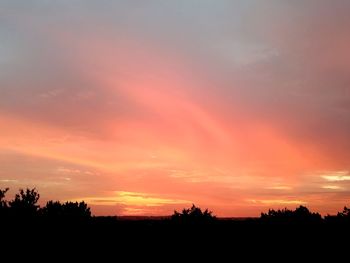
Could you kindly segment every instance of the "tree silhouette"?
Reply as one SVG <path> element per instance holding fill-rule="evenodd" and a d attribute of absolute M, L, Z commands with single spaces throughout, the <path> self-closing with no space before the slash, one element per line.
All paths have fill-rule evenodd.
<path fill-rule="evenodd" d="M 67 202 L 62 204 L 61 202 L 57 201 L 50 201 L 48 202 L 47 202 L 46 206 L 41 209 L 41 215 L 48 219 L 62 220 L 63 219 L 87 219 L 91 217 L 91 213 L 90 209 L 85 202 Z"/>
<path fill-rule="evenodd" d="M 69 217 L 76 218 L 84 219 L 85 218 L 89 218 L 91 217 L 91 213 L 90 209 L 85 202 L 66 202 L 63 206 L 63 210 L 65 215 Z"/>
<path fill-rule="evenodd" d="M 27 188 L 26 190 L 20 189 L 18 194 L 15 195 L 15 199 L 9 202 L 10 211 L 13 216 L 30 217 L 36 216 L 39 208 L 39 205 L 37 205 L 40 196 L 36 189 L 35 188 L 31 189 Z"/>
<path fill-rule="evenodd" d="M 8 207 L 7 201 L 5 200 L 4 200 L 6 193 L 9 189 L 10 188 L 6 188 L 3 190 L 0 189 L 0 209 L 3 209 Z"/>
<path fill-rule="evenodd" d="M 349 219 L 350 221 L 350 208 L 348 208 L 345 206 L 342 212 L 338 212 L 337 217 Z"/>
<path fill-rule="evenodd" d="M 8 210 L 9 206 L 8 208 L 8 203 L 5 199 L 6 192 L 10 189 L 8 188 L 3 189 L 5 190 L 0 189 L 0 215 L 1 219 L 5 218 L 8 214 L 9 208 Z"/>
<path fill-rule="evenodd" d="M 43 223 L 51 221 L 61 221 L 66 223 L 71 222 L 90 222 L 98 224 L 107 220 L 95 220 L 96 218 L 92 218 L 90 209 L 84 201 L 80 202 L 72 202 L 70 201 L 63 203 L 59 201 L 48 201 L 45 206 L 41 208 L 38 204 L 40 196 L 38 192 L 35 188 L 31 189 L 20 189 L 13 200 L 8 201 L 4 198 L 9 189 L 0 189 L 0 220 L 5 223 L 18 222 L 17 219 L 32 222 L 36 222 Z M 258 222 L 266 222 L 274 224 L 284 224 L 286 223 L 297 224 L 298 227 L 306 226 L 308 227 L 313 224 L 319 225 L 322 221 L 326 225 L 346 225 L 350 224 L 350 208 L 345 206 L 342 212 L 338 212 L 338 214 L 333 216 L 329 215 L 323 219 L 319 213 L 311 212 L 306 206 L 300 206 L 293 210 L 285 208 L 280 210 L 269 209 L 267 213 L 261 213 L 260 219 L 248 220 L 244 221 L 249 225 L 255 224 Z M 195 228 L 195 225 L 210 224 L 217 222 L 215 225 L 239 225 L 236 220 L 220 220 L 216 221 L 216 218 L 211 211 L 207 209 L 203 210 L 193 204 L 190 208 L 185 208 L 180 212 L 175 210 L 170 221 L 166 219 L 166 222 L 176 223 L 170 225 L 183 224 Z M 118 224 L 122 223 L 112 220 Z"/>
<path fill-rule="evenodd" d="M 316 213 L 310 212 L 308 208 L 304 206 L 300 206 L 294 210 L 290 210 L 286 208 L 281 210 L 277 210 L 269 209 L 268 213 L 262 213 L 261 216 L 261 220 L 266 221 L 268 221 L 278 223 L 314 223 L 322 221 L 322 216 L 318 213 Z"/>
<path fill-rule="evenodd" d="M 192 203 L 192 207 L 187 209 L 185 208 L 181 211 L 183 212 L 178 212 L 175 210 L 173 215 L 172 215 L 171 219 L 176 222 L 191 223 L 203 223 L 215 221 L 216 217 L 212 215 L 212 211 L 209 211 L 207 208 L 204 212 L 198 207 L 197 207 L 193 204 Z"/>
<path fill-rule="evenodd" d="M 44 207 L 40 209 L 40 214 L 48 218 L 61 218 L 63 215 L 63 211 L 62 204 L 58 201 L 48 201 Z"/>

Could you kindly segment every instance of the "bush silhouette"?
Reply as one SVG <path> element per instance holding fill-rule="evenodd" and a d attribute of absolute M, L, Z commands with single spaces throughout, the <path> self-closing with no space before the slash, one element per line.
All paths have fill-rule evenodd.
<path fill-rule="evenodd" d="M 85 202 L 69 202 L 63 203 L 63 204 L 58 201 L 51 201 L 47 202 L 46 206 L 41 209 L 41 213 L 45 218 L 52 219 L 60 220 L 61 219 L 87 219 L 91 217 L 91 213 L 90 209 Z"/>
<path fill-rule="evenodd" d="M 8 207 L 7 201 L 4 199 L 7 191 L 10 189 L 8 188 L 6 188 L 3 190 L 0 189 L 0 209 L 4 209 Z"/>
<path fill-rule="evenodd" d="M 6 223 L 17 222 L 18 218 L 22 222 L 29 221 L 33 222 L 32 219 L 38 220 L 39 223 L 44 223 L 48 221 L 79 222 L 85 222 L 91 219 L 91 223 L 106 222 L 106 218 L 99 220 L 92 219 L 90 209 L 84 201 L 80 202 L 68 202 L 62 203 L 59 201 L 48 201 L 45 206 L 41 208 L 38 204 L 40 196 L 38 192 L 35 188 L 31 189 L 20 189 L 13 200 L 8 201 L 4 198 L 9 189 L 0 189 L 0 220 Z M 285 208 L 280 210 L 269 209 L 267 213 L 261 213 L 260 219 L 248 220 L 244 221 L 249 224 L 255 224 L 258 222 L 265 222 L 273 224 L 284 224 L 289 223 L 298 225 L 298 227 L 304 224 L 310 225 L 315 224 L 317 225 L 322 222 L 326 225 L 346 225 L 350 224 L 350 208 L 345 206 L 342 212 L 338 212 L 337 215 L 328 215 L 323 219 L 319 213 L 311 212 L 306 206 L 300 206 L 293 210 Z M 223 225 L 234 224 L 239 225 L 238 220 L 217 220 L 213 213 L 207 209 L 203 210 L 193 204 L 190 208 L 185 208 L 180 212 L 175 210 L 170 220 L 164 220 L 167 222 L 183 224 L 193 227 L 196 225 L 209 224 L 216 222 L 215 225 Z M 123 224 L 114 220 L 108 222 L 116 222 L 116 224 Z"/>
<path fill-rule="evenodd" d="M 337 215 L 333 216 L 332 215 L 328 215 L 325 217 L 325 221 L 329 223 L 334 223 L 339 224 L 350 223 L 350 208 L 347 208 L 345 205 L 342 212 L 338 212 Z"/>
<path fill-rule="evenodd" d="M 7 216 L 8 214 L 9 208 L 8 210 L 9 206 L 8 208 L 8 203 L 5 199 L 6 192 L 10 189 L 8 188 L 6 188 L 3 190 L 0 189 L 0 219 L 1 219 Z"/>
<path fill-rule="evenodd" d="M 215 221 L 216 217 L 212 215 L 212 211 L 209 211 L 207 208 L 204 212 L 198 207 L 197 207 L 193 204 L 191 208 L 185 209 L 182 210 L 182 212 L 178 212 L 175 210 L 173 215 L 171 217 L 172 220 L 176 222 L 191 223 L 203 223 Z"/>
<path fill-rule="evenodd" d="M 45 207 L 41 208 L 40 213 L 41 211 L 41 215 L 42 215 L 49 218 L 58 218 L 63 216 L 63 211 L 62 204 L 58 201 L 48 201 Z"/>
<path fill-rule="evenodd" d="M 31 189 L 27 188 L 26 190 L 20 189 L 18 194 L 16 194 L 14 199 L 8 202 L 5 198 L 6 193 L 9 189 L 7 188 L 3 190 L 0 189 L 0 219 L 4 219 L 8 218 L 15 219 L 25 220 L 36 217 L 39 218 L 53 220 L 83 220 L 91 218 L 91 212 L 89 206 L 84 202 L 68 202 L 62 203 L 58 201 L 48 201 L 46 205 L 41 209 L 38 203 L 40 196 L 38 192 L 35 188 Z"/>
<path fill-rule="evenodd" d="M 261 216 L 261 220 L 266 221 L 268 221 L 278 223 L 312 223 L 321 222 L 322 218 L 320 214 L 316 213 L 310 212 L 308 208 L 304 206 L 300 206 L 294 210 L 290 210 L 286 208 L 281 210 L 277 210 L 269 209 L 268 213 L 262 213 Z"/>
<path fill-rule="evenodd" d="M 25 189 L 27 190 L 20 189 L 19 194 L 15 194 L 15 199 L 9 202 L 9 204 L 11 215 L 21 217 L 32 217 L 36 216 L 39 208 L 39 205 L 37 205 L 40 196 L 36 189 L 35 188 L 31 189 Z"/>
<path fill-rule="evenodd" d="M 345 206 L 342 212 L 338 212 L 337 217 L 340 218 L 346 219 L 350 220 L 350 208 L 348 208 Z"/>

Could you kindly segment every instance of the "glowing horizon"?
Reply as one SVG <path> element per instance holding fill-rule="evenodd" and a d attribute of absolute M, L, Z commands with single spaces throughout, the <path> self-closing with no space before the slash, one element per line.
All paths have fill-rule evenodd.
<path fill-rule="evenodd" d="M 323 214 L 339 212 L 350 199 L 350 91 L 349 83 L 350 5 L 347 1 L 310 1 L 303 3 L 270 0 L 263 4 L 259 1 L 151 1 L 147 2 L 121 1 L 62 1 L 44 3 L 33 0 L 20 2 L 4 1 L 0 3 L 0 98 L 0 188 L 10 187 L 9 198 L 18 188 L 37 187 L 43 200 L 87 200 L 96 215 L 167 215 L 192 203 L 211 210 L 218 216 L 255 216 L 268 209 L 304 205 Z"/>

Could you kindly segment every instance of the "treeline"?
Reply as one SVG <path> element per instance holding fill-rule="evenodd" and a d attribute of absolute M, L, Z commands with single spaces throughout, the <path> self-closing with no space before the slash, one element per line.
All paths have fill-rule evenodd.
<path fill-rule="evenodd" d="M 68 202 L 62 203 L 59 201 L 48 201 L 45 206 L 41 207 L 38 204 L 40 195 L 36 189 L 20 189 L 13 199 L 9 201 L 5 199 L 8 188 L 0 190 L 0 220 L 6 219 L 13 220 L 25 220 L 27 221 L 40 219 L 58 221 L 87 221 L 93 218 L 89 206 L 84 202 Z M 286 208 L 277 210 L 271 209 L 266 213 L 261 213 L 260 218 L 248 219 L 246 221 L 265 224 L 305 224 L 342 223 L 350 224 L 350 208 L 344 207 L 343 211 L 339 212 L 335 215 L 329 215 L 322 217 L 319 213 L 311 212 L 306 206 L 300 206 L 294 210 L 291 210 Z M 189 208 L 185 208 L 179 212 L 174 210 L 174 214 L 167 220 L 176 224 L 214 224 L 222 221 L 212 214 L 214 213 L 207 209 L 203 211 L 198 207 L 194 205 Z M 105 220 L 100 220 L 100 222 L 108 222 Z"/>
<path fill-rule="evenodd" d="M 40 207 L 38 203 L 40 195 L 36 189 L 25 189 L 27 190 L 20 189 L 13 200 L 6 201 L 5 196 L 9 188 L 2 190 L 0 189 L 0 219 L 19 220 L 25 220 L 29 221 L 38 219 L 61 220 L 86 220 L 91 218 L 91 210 L 85 202 L 68 202 L 62 203 L 58 201 L 48 201 L 44 207 Z"/>
<path fill-rule="evenodd" d="M 284 224 L 309 224 L 332 223 L 350 223 L 350 209 L 345 206 L 342 212 L 338 212 L 337 215 L 329 215 L 322 217 L 319 213 L 311 212 L 307 207 L 303 206 L 298 206 L 295 210 L 291 210 L 286 208 L 277 210 L 271 209 L 266 213 L 261 213 L 260 218 L 256 218 L 246 219 L 246 221 L 263 223 Z M 175 211 L 171 218 L 173 220 L 177 222 L 213 222 L 219 220 L 213 215 L 212 211 L 208 211 L 208 208 L 204 211 L 192 204 L 192 207 L 188 209 L 184 209 L 180 212 Z"/>
<path fill-rule="evenodd" d="M 300 206 L 294 210 L 290 210 L 286 208 L 277 210 L 270 209 L 267 213 L 261 213 L 260 219 L 262 222 L 283 223 L 307 224 L 328 223 L 334 223 L 332 222 L 341 223 L 350 223 L 350 209 L 344 207 L 343 211 L 336 214 L 338 215 L 329 215 L 322 217 L 319 213 L 311 212 L 306 206 Z"/>

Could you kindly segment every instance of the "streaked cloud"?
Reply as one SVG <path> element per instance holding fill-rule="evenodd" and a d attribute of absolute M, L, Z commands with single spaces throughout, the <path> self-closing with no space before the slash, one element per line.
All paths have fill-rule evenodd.
<path fill-rule="evenodd" d="M 115 191 L 112 196 L 102 197 L 92 197 L 80 198 L 83 200 L 93 205 L 115 205 L 136 206 L 153 207 L 165 205 L 170 204 L 180 204 L 187 205 L 191 203 L 190 201 L 176 199 L 172 199 L 164 198 L 154 195 L 145 193 L 133 192 L 119 191 Z"/>
<path fill-rule="evenodd" d="M 10 184 L 14 183 L 17 183 L 18 181 L 19 180 L 11 179 L 1 179 L 0 182 L 5 183 L 3 184 L 8 183 L 12 183 Z"/>
<path fill-rule="evenodd" d="M 290 190 L 294 189 L 290 186 L 280 185 L 275 185 L 277 186 L 266 187 L 266 189 L 273 190 Z"/>
<path fill-rule="evenodd" d="M 254 203 L 259 203 L 265 205 L 300 205 L 307 204 L 307 202 L 300 200 L 286 200 L 280 199 L 262 200 L 250 199 L 246 201 L 256 204 Z"/>
<path fill-rule="evenodd" d="M 325 185 L 321 187 L 324 189 L 335 190 L 339 190 L 344 189 L 340 186 L 334 185 Z"/>
<path fill-rule="evenodd" d="M 333 182 L 350 181 L 350 175 L 348 171 L 337 171 L 333 172 L 327 173 L 321 176 L 321 177 L 327 181 Z"/>
<path fill-rule="evenodd" d="M 44 198 L 71 200 L 87 196 L 98 213 L 153 214 L 166 214 L 190 201 L 212 208 L 219 215 L 257 215 L 268 206 L 307 204 L 318 207 L 322 213 L 334 212 L 349 200 L 350 165 L 350 105 L 349 80 L 350 72 L 350 1 L 304 1 L 204 1 L 200 0 L 172 1 L 115 1 L 67 0 L 46 2 L 29 1 L 1 1 L 0 46 L 0 187 L 38 187 Z"/>

